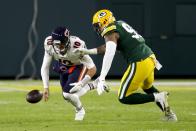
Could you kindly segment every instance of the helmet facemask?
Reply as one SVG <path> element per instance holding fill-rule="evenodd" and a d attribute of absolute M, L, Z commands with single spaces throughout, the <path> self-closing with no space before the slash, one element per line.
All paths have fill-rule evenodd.
<path fill-rule="evenodd" d="M 69 40 L 65 43 L 63 43 L 59 40 L 53 40 L 53 48 L 55 52 L 55 53 L 63 55 L 66 53 L 69 47 Z"/>
<path fill-rule="evenodd" d="M 101 30 L 100 23 L 97 23 L 93 24 L 93 27 L 95 31 L 98 35 L 101 35 L 102 30 L 101 32 Z"/>

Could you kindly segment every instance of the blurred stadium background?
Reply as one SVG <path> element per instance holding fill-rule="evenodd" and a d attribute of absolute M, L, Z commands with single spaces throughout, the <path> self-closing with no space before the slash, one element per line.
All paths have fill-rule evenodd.
<path fill-rule="evenodd" d="M 55 0 L 22 0 L 14 1 L 9 0 L 1 2 L 0 7 L 1 18 L 0 25 L 1 44 L 0 53 L 1 60 L 2 60 L 0 68 L 0 78 L 14 78 L 21 73 L 21 65 L 23 60 L 24 70 L 23 77 L 29 77 L 40 78 L 40 69 L 44 51 L 43 46 L 43 42 L 46 36 L 50 35 L 51 30 L 58 25 L 66 25 L 70 30 L 72 35 L 80 36 L 86 43 L 89 48 L 95 47 L 103 43 L 103 39 L 97 37 L 92 27 L 91 23 L 93 14 L 99 9 L 106 8 L 111 10 L 117 19 L 126 21 L 141 34 L 145 38 L 147 43 L 155 52 L 159 61 L 163 64 L 162 70 L 156 73 L 156 78 L 196 78 L 196 72 L 195 50 L 196 46 L 196 31 L 195 27 L 196 19 L 196 0 L 114 0 L 87 0 L 83 1 L 73 0 L 69 1 L 61 0 L 53 1 Z M 114 78 L 118 78 L 126 68 L 126 63 L 117 52 L 115 60 L 109 74 L 110 77 Z M 100 69 L 101 65 L 102 56 L 97 56 L 93 58 L 98 68 Z M 51 77 L 56 77 L 56 74 L 51 73 Z"/>
<path fill-rule="evenodd" d="M 195 103 L 196 97 L 195 93 L 196 63 L 195 57 L 196 41 L 196 30 L 195 26 L 196 20 L 196 0 L 82 0 L 19 0 L 15 1 L 11 0 L 1 1 L 0 8 L 0 30 L 1 41 L 0 56 L 1 60 L 0 69 L 0 131 L 43 130 L 62 130 L 66 129 L 70 130 L 101 130 L 122 131 L 126 130 L 141 131 L 194 131 L 196 123 L 195 111 L 196 109 Z M 82 123 L 74 123 L 72 108 L 69 104 L 65 104 L 61 97 L 60 88 L 52 88 L 51 102 L 46 104 L 42 102 L 34 106 L 25 103 L 25 99 L 26 92 L 34 88 L 42 90 L 40 71 L 44 52 L 43 41 L 49 35 L 53 28 L 59 25 L 66 25 L 70 30 L 72 35 L 78 36 L 85 41 L 88 48 L 96 47 L 104 43 L 103 39 L 97 37 L 92 27 L 91 23 L 93 14 L 98 10 L 104 8 L 110 9 L 118 20 L 122 20 L 126 21 L 142 35 L 146 39 L 146 43 L 152 48 L 163 67 L 161 70 L 156 72 L 155 76 L 158 80 L 155 84 L 161 90 L 168 90 L 171 94 L 171 102 L 179 118 L 179 123 L 173 124 L 163 123 L 159 121 L 160 112 L 150 104 L 146 104 L 149 110 L 143 111 L 144 105 L 129 107 L 120 105 L 116 98 L 117 88 L 122 74 L 126 68 L 126 64 L 121 55 L 117 53 L 111 69 L 108 78 L 117 80 L 108 82 L 112 87 L 112 93 L 98 97 L 95 92 L 90 93 L 82 99 L 86 106 L 88 114 L 87 119 Z M 92 56 L 98 68 L 98 74 L 100 70 L 102 62 L 102 56 Z M 53 87 L 59 87 L 58 78 L 57 74 L 51 72 L 50 75 L 54 80 L 51 85 Z M 25 78 L 36 79 L 36 81 L 23 80 L 19 81 L 14 79 Z M 91 100 L 92 96 L 96 100 L 96 104 Z M 37 117 L 37 113 L 42 113 Z"/>

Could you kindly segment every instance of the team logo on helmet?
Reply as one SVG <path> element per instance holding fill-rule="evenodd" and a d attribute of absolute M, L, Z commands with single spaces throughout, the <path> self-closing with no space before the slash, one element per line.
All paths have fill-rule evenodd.
<path fill-rule="evenodd" d="M 97 16 L 100 18 L 105 16 L 106 14 L 106 12 L 102 12 Z"/>
<path fill-rule="evenodd" d="M 115 21 L 115 18 L 110 10 L 104 9 L 102 10 L 97 11 L 95 14 L 94 14 L 92 23 L 95 31 L 99 34 L 100 34 L 100 36 L 103 31 L 107 26 Z"/>

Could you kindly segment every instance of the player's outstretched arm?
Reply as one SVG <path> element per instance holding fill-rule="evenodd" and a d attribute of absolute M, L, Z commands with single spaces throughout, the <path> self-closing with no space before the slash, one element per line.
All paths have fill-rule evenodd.
<path fill-rule="evenodd" d="M 96 48 L 97 50 L 97 54 L 104 54 L 106 50 L 106 44 L 104 44 Z"/>
<path fill-rule="evenodd" d="M 44 89 L 43 94 L 44 101 L 47 101 L 49 96 L 49 70 L 52 59 L 52 55 L 51 57 L 45 50 L 45 52 L 42 65 L 41 70 L 41 75 Z"/>
<path fill-rule="evenodd" d="M 111 66 L 116 50 L 117 46 L 118 34 L 116 33 L 112 33 L 110 34 L 109 34 L 105 36 L 104 37 L 106 43 L 105 46 L 105 53 L 103 59 L 101 73 L 99 79 L 101 80 L 105 80 L 105 78 L 107 75 Z"/>
<path fill-rule="evenodd" d="M 117 44 L 117 40 L 116 33 L 111 33 L 113 34 L 110 34 L 104 37 L 106 42 L 105 54 L 104 55 L 102 65 L 101 73 L 99 77 L 97 88 L 97 91 L 100 96 L 104 91 L 105 86 L 106 88 L 105 78 L 107 75 L 109 71 L 114 57 L 116 50 Z"/>
<path fill-rule="evenodd" d="M 90 49 L 84 48 L 80 48 L 75 50 L 75 53 L 78 53 L 82 55 L 90 55 L 103 54 L 105 53 L 106 45 L 105 44 L 100 46 L 99 47 Z"/>

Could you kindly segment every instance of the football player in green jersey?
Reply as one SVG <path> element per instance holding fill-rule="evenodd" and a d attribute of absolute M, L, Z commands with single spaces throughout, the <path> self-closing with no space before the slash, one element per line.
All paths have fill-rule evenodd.
<path fill-rule="evenodd" d="M 102 9 L 104 10 L 100 10 L 94 14 L 92 23 L 96 32 L 100 35 L 105 39 L 105 44 L 97 48 L 89 49 L 79 49 L 78 52 L 85 54 L 96 54 L 105 53 L 103 58 L 102 69 L 100 75 L 96 81 L 98 81 L 97 90 L 99 95 L 103 93 L 105 85 L 105 78 L 111 66 L 116 50 L 119 50 L 125 59 L 128 63 L 128 67 L 121 80 L 121 84 L 118 93 L 118 98 L 121 103 L 126 104 L 141 104 L 151 102 L 155 102 L 161 109 L 165 114 L 165 120 L 172 121 L 177 121 L 177 118 L 174 112 L 171 110 L 167 101 L 168 93 L 164 91 L 165 92 L 160 92 L 152 85 L 154 81 L 154 68 L 160 69 L 161 67 L 160 63 L 157 61 L 155 56 L 153 52 L 145 43 L 144 38 L 140 35 L 129 25 L 123 21 L 116 21 L 115 17 L 113 16 L 112 12 L 106 9 Z M 138 88 L 142 88 L 145 93 L 137 93 L 135 92 Z"/>

